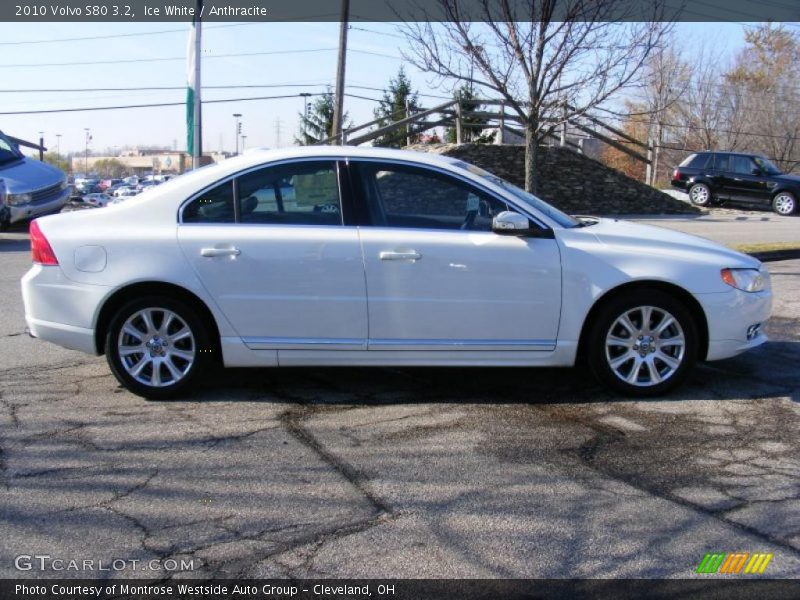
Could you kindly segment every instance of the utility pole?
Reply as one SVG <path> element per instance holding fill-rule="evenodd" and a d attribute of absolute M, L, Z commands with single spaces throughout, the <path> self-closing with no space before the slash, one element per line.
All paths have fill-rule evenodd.
<path fill-rule="evenodd" d="M 347 34 L 349 22 L 349 0 L 342 0 L 341 7 L 339 48 L 333 120 L 333 130 L 332 135 L 334 143 L 343 141 L 342 130 L 345 77 L 346 57 Z"/>
<path fill-rule="evenodd" d="M 194 52 L 195 61 L 194 68 L 194 103 L 193 110 L 194 130 L 192 154 L 192 168 L 196 169 L 201 166 L 202 144 L 202 131 L 201 64 L 202 51 L 201 36 L 201 20 L 199 16 L 203 11 L 203 0 L 197 0 L 197 6 L 196 11 L 197 19 L 195 25 Z"/>
<path fill-rule="evenodd" d="M 239 135 L 241 131 L 241 126 L 239 118 L 243 117 L 241 113 L 234 113 L 233 116 L 235 119 L 235 156 L 239 155 Z"/>
<path fill-rule="evenodd" d="M 242 144 L 242 152 L 244 153 L 246 149 L 246 143 L 247 135 L 242 134 L 244 135 L 241 136 Z"/>
<path fill-rule="evenodd" d="M 40 130 L 39 135 L 39 160 L 43 162 L 44 156 L 44 132 Z"/>
<path fill-rule="evenodd" d="M 281 145 L 281 130 L 282 122 L 280 118 L 276 118 L 275 123 L 275 147 L 280 149 Z"/>

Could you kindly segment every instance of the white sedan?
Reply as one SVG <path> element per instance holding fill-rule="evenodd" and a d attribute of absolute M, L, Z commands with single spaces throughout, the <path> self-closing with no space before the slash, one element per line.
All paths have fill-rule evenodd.
<path fill-rule="evenodd" d="M 347 147 L 315 147 L 251 153 L 190 173 L 104 211 L 75 212 L 36 219 L 30 229 L 34 264 L 21 283 L 30 335 L 73 349 L 106 355 L 113 374 L 130 391 L 154 399 L 183 394 L 214 362 L 233 367 L 322 366 L 569 366 L 585 363 L 600 380 L 618 392 L 639 397 L 663 394 L 683 381 L 697 360 L 722 360 L 766 342 L 763 326 L 772 308 L 768 271 L 755 259 L 698 237 L 612 219 L 570 217 L 530 194 L 478 168 L 455 159 L 423 153 Z"/>

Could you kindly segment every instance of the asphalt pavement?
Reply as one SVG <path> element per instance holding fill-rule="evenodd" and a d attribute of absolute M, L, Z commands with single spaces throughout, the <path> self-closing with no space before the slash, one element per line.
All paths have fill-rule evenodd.
<path fill-rule="evenodd" d="M 231 370 L 213 376 L 193 397 L 171 402 L 148 402 L 119 388 L 103 359 L 69 351 L 26 337 L 18 281 L 31 262 L 24 233 L 0 234 L 0 495 L 0 577 L 469 577 L 473 578 L 578 577 L 692 577 L 706 552 L 766 552 L 774 555 L 763 577 L 800 577 L 800 260 L 770 263 L 776 297 L 769 344 L 737 358 L 700 366 L 685 387 L 665 399 L 638 402 L 613 396 L 582 371 L 570 369 L 335 369 Z M 26 566 L 18 557 L 36 555 L 66 560 L 94 560 L 93 568 L 71 571 Z M 117 559 L 121 569 L 98 573 L 97 562 Z"/>

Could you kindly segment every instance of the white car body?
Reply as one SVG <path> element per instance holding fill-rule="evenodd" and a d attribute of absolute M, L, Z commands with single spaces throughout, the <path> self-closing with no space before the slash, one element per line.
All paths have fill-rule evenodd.
<path fill-rule="evenodd" d="M 748 329 L 767 320 L 772 306 L 768 275 L 758 260 L 704 239 L 661 228 L 604 218 L 586 227 L 565 228 L 547 214 L 524 204 L 502 187 L 475 174 L 461 162 L 431 154 L 350 147 L 317 147 L 254 152 L 192 172 L 102 211 L 75 212 L 42 218 L 38 222 L 59 261 L 58 267 L 35 264 L 21 281 L 26 318 L 31 335 L 70 348 L 96 354 L 103 349 L 97 326 L 106 302 L 128 286 L 152 281 L 183 289 L 205 304 L 218 329 L 222 360 L 226 366 L 381 365 L 573 366 L 588 314 L 599 300 L 617 288 L 639 282 L 652 282 L 694 299 L 707 326 L 700 360 L 729 358 L 767 340 L 760 328 Z M 382 161 L 416 165 L 449 175 L 497 196 L 520 213 L 553 230 L 552 238 L 523 238 L 482 231 L 437 230 L 338 225 L 328 226 L 179 223 L 180 207 L 196 193 L 228 177 L 258 166 L 312 157 L 345 161 Z M 725 284 L 719 276 L 721 268 L 760 269 L 768 283 L 761 292 L 745 292 Z M 387 253 L 419 253 L 420 260 L 386 260 Z"/>

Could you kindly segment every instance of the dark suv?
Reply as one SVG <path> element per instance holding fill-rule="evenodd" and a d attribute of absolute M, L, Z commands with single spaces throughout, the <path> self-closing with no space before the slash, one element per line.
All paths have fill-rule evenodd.
<path fill-rule="evenodd" d="M 699 206 L 707 206 L 713 202 L 728 200 L 751 202 L 762 204 L 770 204 L 775 212 L 781 215 L 790 215 L 796 211 L 798 198 L 800 198 L 800 176 L 784 174 L 767 159 L 759 154 L 727 152 L 716 152 L 706 151 L 690 155 L 675 169 L 671 182 L 672 186 L 688 192 L 692 203 Z"/>

